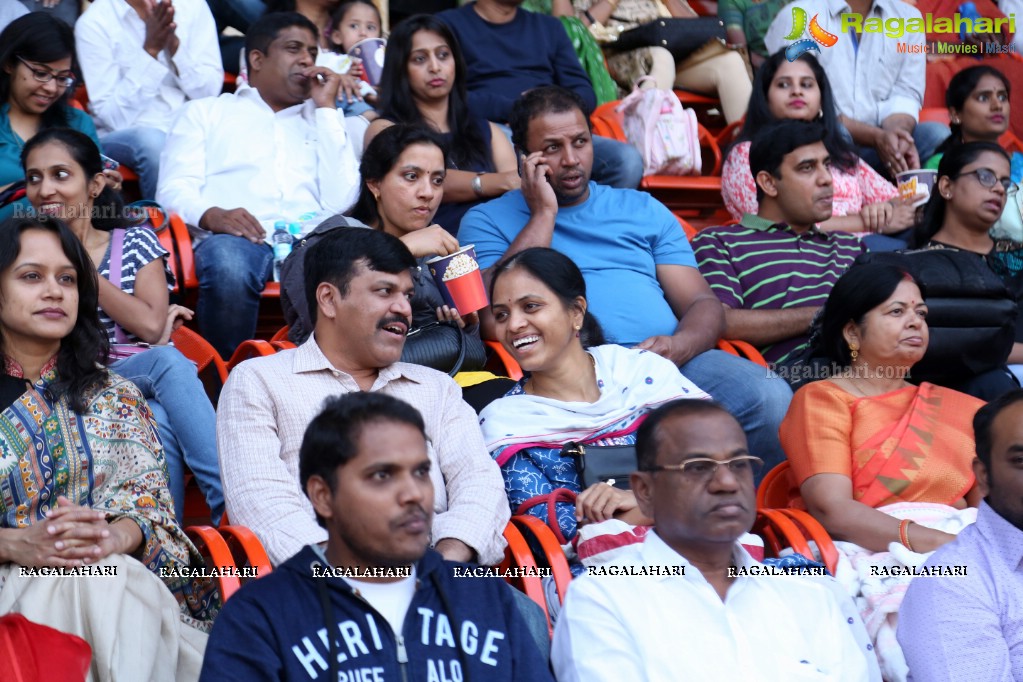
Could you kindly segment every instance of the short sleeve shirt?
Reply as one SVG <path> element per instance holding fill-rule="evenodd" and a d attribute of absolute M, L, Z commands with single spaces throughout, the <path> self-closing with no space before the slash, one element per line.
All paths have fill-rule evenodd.
<path fill-rule="evenodd" d="M 679 222 L 671 212 L 647 193 L 609 187 L 590 182 L 590 197 L 583 204 L 559 208 L 551 246 L 573 260 L 584 275 L 590 311 L 597 317 L 609 341 L 627 346 L 635 345 L 651 336 L 673 334 L 679 322 L 666 299 L 657 277 L 656 267 L 663 265 L 676 265 L 696 268 L 696 260 Z M 474 244 L 480 267 L 489 268 L 498 262 L 530 218 L 530 211 L 519 189 L 470 210 L 462 220 L 458 235 L 460 244 Z"/>
<path fill-rule="evenodd" d="M 154 260 L 164 259 L 164 270 L 169 289 L 174 287 L 174 277 L 166 260 L 169 254 L 160 243 L 154 232 L 147 227 L 131 227 L 125 231 L 122 253 L 121 274 L 119 286 L 125 293 L 134 294 L 134 285 L 139 271 Z M 115 343 L 115 323 L 101 307 L 99 310 L 101 323 L 107 331 L 110 342 Z M 110 246 L 98 268 L 99 275 L 112 281 L 110 275 Z M 128 342 L 135 342 L 140 339 L 124 329 Z"/>

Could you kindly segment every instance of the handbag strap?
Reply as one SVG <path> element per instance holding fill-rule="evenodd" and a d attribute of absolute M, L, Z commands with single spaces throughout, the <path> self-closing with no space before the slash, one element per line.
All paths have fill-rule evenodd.
<path fill-rule="evenodd" d="M 126 230 L 119 228 L 113 230 L 111 234 L 110 254 L 108 264 L 109 268 L 108 280 L 116 287 L 120 289 L 122 274 L 122 269 L 123 247 Z M 120 325 L 115 320 L 114 325 L 115 342 L 118 344 L 126 344 L 130 343 L 126 334 Z"/>
<path fill-rule="evenodd" d="M 524 514 L 530 509 L 541 504 L 546 505 L 547 517 L 547 526 L 551 529 L 559 543 L 563 546 L 569 542 L 565 537 L 558 522 L 556 505 L 560 502 L 574 504 L 578 494 L 564 487 L 554 489 L 549 493 L 532 497 L 528 499 L 518 506 L 514 514 L 515 516 Z"/>
<path fill-rule="evenodd" d="M 460 371 L 465 359 L 467 341 L 464 329 L 456 325 L 454 325 L 459 333 L 459 352 L 453 367 L 448 373 L 452 377 L 456 376 Z"/>

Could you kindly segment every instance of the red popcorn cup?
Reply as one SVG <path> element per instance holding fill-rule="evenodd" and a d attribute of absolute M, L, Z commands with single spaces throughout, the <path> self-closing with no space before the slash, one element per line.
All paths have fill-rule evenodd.
<path fill-rule="evenodd" d="M 436 257 L 427 261 L 432 275 L 447 305 L 456 308 L 460 316 L 466 316 L 487 306 L 488 300 L 473 245 L 467 245 L 456 252 L 447 256 Z"/>
<path fill-rule="evenodd" d="M 363 79 L 375 88 L 379 85 L 382 74 L 384 60 L 386 41 L 380 38 L 367 38 L 357 43 L 349 50 L 348 54 L 361 60 L 363 69 Z"/>

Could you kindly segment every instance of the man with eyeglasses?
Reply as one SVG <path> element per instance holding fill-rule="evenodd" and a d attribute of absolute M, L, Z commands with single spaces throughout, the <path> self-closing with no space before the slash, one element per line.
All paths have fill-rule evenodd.
<path fill-rule="evenodd" d="M 552 648 L 552 660 L 558 682 L 613 680 L 743 680 L 816 679 L 857 681 L 880 679 L 872 653 L 858 647 L 853 630 L 859 624 L 855 616 L 847 616 L 828 578 L 765 571 L 736 540 L 752 527 L 755 517 L 754 475 L 763 462 L 748 451 L 746 438 L 737 420 L 717 403 L 689 399 L 671 402 L 651 412 L 637 433 L 638 471 L 631 475 L 631 484 L 641 511 L 654 519 L 654 527 L 621 563 L 648 568 L 645 576 L 636 570 L 580 577 L 571 584 L 563 610 L 557 622 Z"/>

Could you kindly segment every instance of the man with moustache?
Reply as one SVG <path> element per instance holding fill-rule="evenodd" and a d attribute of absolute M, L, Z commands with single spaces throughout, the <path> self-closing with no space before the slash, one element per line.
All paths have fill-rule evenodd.
<path fill-rule="evenodd" d="M 496 578 L 463 577 L 471 568 L 446 561 L 429 549 L 434 490 L 431 480 L 435 460 L 428 452 L 427 427 L 419 413 L 408 404 L 382 392 L 358 393 L 331 398 L 305 431 L 299 454 L 300 483 L 328 537 L 325 548 L 310 544 L 268 576 L 245 586 L 226 603 L 210 636 L 200 680 L 260 680 L 374 682 L 389 680 L 486 680 L 490 682 L 554 682 L 516 604 L 512 588 Z"/>
<path fill-rule="evenodd" d="M 490 268 L 499 261 L 532 246 L 555 248 L 574 260 L 585 277 L 590 307 L 611 342 L 653 351 L 673 361 L 685 375 L 737 417 L 751 440 L 751 448 L 771 466 L 784 460 L 777 433 L 792 396 L 787 383 L 757 365 L 714 348 L 724 329 L 724 310 L 701 275 L 682 228 L 669 210 L 646 192 L 613 188 L 591 181 L 594 154 L 589 122 L 577 94 L 554 85 L 527 91 L 516 103 L 510 119 L 514 142 L 522 156 L 522 188 L 469 210 L 461 222 L 458 237 L 461 244 L 474 244 L 480 268 Z M 482 311 L 483 333 L 493 339 L 492 317 Z"/>
<path fill-rule="evenodd" d="M 961 531 L 954 540 L 935 551 L 923 567 L 965 567 L 965 576 L 913 579 L 900 608 L 897 636 L 909 667 L 910 680 L 933 682 L 957 682 L 961 680 L 986 680 L 1008 682 L 1023 680 L 1023 541 L 1023 391 L 1017 390 L 999 397 L 978 410 L 973 420 L 977 457 L 973 462 L 974 472 L 985 496 L 979 508 L 976 522 Z"/>
<path fill-rule="evenodd" d="M 627 680 L 823 680 L 857 682 L 881 678 L 872 652 L 859 648 L 853 635 L 857 617 L 844 615 L 841 590 L 828 576 L 780 575 L 755 561 L 737 541 L 755 522 L 754 473 L 764 462 L 748 453 L 746 438 L 737 421 L 717 403 L 688 399 L 671 402 L 649 413 L 637 434 L 637 472 L 631 474 L 631 485 L 641 511 L 655 522 L 641 545 L 633 545 L 615 564 L 629 568 L 625 576 L 595 574 L 573 580 L 555 629 L 551 658 L 558 682 L 593 682 Z"/>
<path fill-rule="evenodd" d="M 249 82 L 237 91 L 186 103 L 172 125 L 161 157 L 157 201 L 181 215 L 187 224 L 199 227 L 194 259 L 200 288 L 196 316 L 201 333 L 226 359 L 242 341 L 254 337 L 261 293 L 272 272 L 273 257 L 269 242 L 276 220 L 294 221 L 303 213 L 338 214 L 350 207 L 360 191 L 358 166 L 342 113 L 335 108 L 340 79 L 331 69 L 315 66 L 319 29 L 301 14 L 291 12 L 267 14 L 250 26 L 245 40 Z"/>
<path fill-rule="evenodd" d="M 445 559 L 495 565 L 503 558 L 503 530 L 510 516 L 501 473 L 485 448 L 475 412 L 462 400 L 460 387 L 445 373 L 399 361 L 411 318 L 412 270 L 417 261 L 398 238 L 372 229 L 338 229 L 322 237 L 305 255 L 304 276 L 307 302 L 315 332 L 298 348 L 246 361 L 232 371 L 219 400 L 217 438 L 227 513 L 232 521 L 249 527 L 258 535 L 274 565 L 282 563 L 306 545 L 327 541 L 327 532 L 316 523 L 313 507 L 303 495 L 299 477 L 299 451 L 304 432 L 327 398 L 357 391 L 379 392 L 402 399 L 418 409 L 424 420 L 434 491 L 431 542 Z"/>
<path fill-rule="evenodd" d="M 701 272 L 725 309 L 725 338 L 744 340 L 757 347 L 768 362 L 781 363 L 801 350 L 809 340 L 810 325 L 839 277 L 865 249 L 860 239 L 848 233 L 821 231 L 816 224 L 831 217 L 833 193 L 830 156 L 823 143 L 825 131 L 819 124 L 783 118 L 758 132 L 750 147 L 750 167 L 757 186 L 758 214 L 746 214 L 740 223 L 701 230 L 691 241 Z"/>

